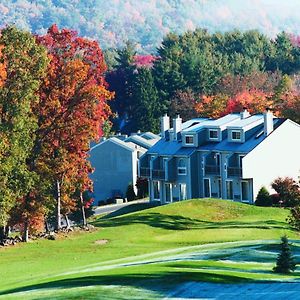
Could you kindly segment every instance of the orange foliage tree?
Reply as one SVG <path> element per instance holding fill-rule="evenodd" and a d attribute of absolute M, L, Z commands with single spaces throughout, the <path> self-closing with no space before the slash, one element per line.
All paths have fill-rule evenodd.
<path fill-rule="evenodd" d="M 103 54 L 97 42 L 78 37 L 76 32 L 65 29 L 59 31 L 55 24 L 48 31 L 46 35 L 37 37 L 37 41 L 47 49 L 50 60 L 47 75 L 40 89 L 40 101 L 34 108 L 35 113 L 38 117 L 38 130 L 33 153 L 30 164 L 32 168 L 36 168 L 50 184 L 55 201 L 56 211 L 56 228 L 61 229 L 61 212 L 67 214 L 75 208 L 76 199 L 72 198 L 77 188 L 81 191 L 92 188 L 88 175 L 93 170 L 87 160 L 90 141 L 99 139 L 102 134 L 102 125 L 111 113 L 107 101 L 112 98 L 113 94 L 107 90 L 107 85 L 103 75 L 106 70 Z"/>
<path fill-rule="evenodd" d="M 220 94 L 217 95 L 209 96 L 204 95 L 196 102 L 195 107 L 196 112 L 202 117 L 206 117 L 217 118 L 223 116 L 225 113 L 226 108 L 228 100 L 228 96 Z"/>

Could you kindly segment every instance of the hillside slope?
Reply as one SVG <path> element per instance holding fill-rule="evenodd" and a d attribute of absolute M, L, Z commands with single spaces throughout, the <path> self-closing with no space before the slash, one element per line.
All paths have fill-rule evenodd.
<path fill-rule="evenodd" d="M 221 259 L 228 259 L 230 253 L 232 261 L 237 261 L 229 264 L 231 269 L 233 263 L 237 268 L 246 268 L 240 264 L 246 259 L 255 270 L 262 261 L 262 252 L 265 257 L 263 261 L 269 263 L 262 268 L 270 269 L 270 265 L 275 261 L 274 246 L 282 235 L 286 234 L 291 238 L 297 238 L 297 234 L 289 228 L 285 221 L 288 211 L 284 209 L 257 207 L 223 200 L 207 199 L 195 199 L 130 213 L 114 217 L 97 218 L 94 222 L 97 230 L 87 233 L 81 233 L 75 232 L 67 236 L 62 235 L 57 241 L 39 240 L 9 248 L 0 249 L 0 268 L 2 276 L 0 284 L 0 294 L 5 300 L 9 293 L 34 289 L 38 292 L 46 288 L 77 287 L 86 286 L 89 297 L 94 292 L 89 290 L 95 283 L 91 277 L 98 275 L 97 283 L 106 285 L 119 283 L 131 285 L 135 280 L 135 276 L 128 278 L 129 274 L 136 274 L 144 281 L 151 277 L 162 280 L 161 275 L 174 269 L 180 272 L 180 279 L 185 280 L 191 276 L 189 269 L 191 265 L 187 262 L 198 257 L 201 261 L 194 261 L 193 265 L 197 270 L 211 266 L 218 269 L 217 273 L 224 272 L 228 275 L 224 277 L 213 277 L 214 271 L 203 276 L 203 270 L 196 276 L 197 280 L 214 281 L 218 278 L 222 281 L 241 280 L 260 278 L 260 274 L 250 271 L 231 278 L 222 268 L 228 268 L 227 263 L 215 261 Z M 62 298 L 73 299 L 65 290 Z M 170 262 L 178 260 L 178 254 L 181 259 L 175 267 Z M 103 293 L 101 286 L 96 298 Z M 77 288 L 74 292 L 74 300 L 78 293 Z M 34 295 L 40 299 L 47 296 Z M 171 272 L 170 276 L 174 279 L 175 274 Z M 269 274 L 270 280 L 275 276 Z M 28 300 L 32 297 L 27 293 Z M 51 293 L 55 293 L 55 288 Z M 23 293 L 18 296 L 23 297 Z"/>
<path fill-rule="evenodd" d="M 300 7 L 299 0 L 288 0 L 282 6 L 282 1 L 276 0 L 259 0 L 255 1 L 249 0 L 155 0 L 113 0 L 109 1 L 103 0 L 51 0 L 47 1 L 33 0 L 0 0 L 0 25 L 15 23 L 19 27 L 28 29 L 35 33 L 44 33 L 49 26 L 56 22 L 60 27 L 68 27 L 76 30 L 82 35 L 99 40 L 102 48 L 118 47 L 129 39 L 136 42 L 140 48 L 140 52 L 152 52 L 160 43 L 164 35 L 170 31 L 179 33 L 198 27 L 204 27 L 211 31 L 225 31 L 237 28 L 242 30 L 257 29 L 271 36 L 283 30 L 293 33 L 297 33 L 299 28 L 299 19 L 297 13 Z"/>

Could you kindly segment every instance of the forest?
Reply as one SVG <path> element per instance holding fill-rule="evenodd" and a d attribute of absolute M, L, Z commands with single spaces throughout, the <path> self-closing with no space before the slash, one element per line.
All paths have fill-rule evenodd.
<path fill-rule="evenodd" d="M 133 41 L 137 46 L 137 51 L 141 54 L 147 54 L 155 52 L 165 35 L 171 32 L 178 34 L 198 28 L 205 28 L 212 32 L 227 32 L 239 27 L 242 31 L 256 29 L 272 38 L 282 31 L 296 34 L 299 28 L 298 23 L 298 0 L 285 1 L 284 6 L 280 0 L 242 0 L 163 0 L 114 0 L 110 1 L 102 0 L 0 0 L 0 23 L 3 27 L 8 24 L 14 24 L 19 28 L 38 34 L 45 34 L 48 28 L 55 22 L 60 28 L 71 28 L 75 30 L 82 36 L 97 40 L 100 44 L 102 49 L 117 48 L 123 47 L 127 39 Z"/>
<path fill-rule="evenodd" d="M 79 214 L 82 222 L 86 226 L 86 211 L 94 200 L 90 197 L 93 187 L 89 175 L 93 170 L 88 159 L 90 143 L 99 141 L 101 136 L 117 132 L 131 133 L 137 130 L 159 132 L 159 117 L 167 111 L 172 117 L 179 113 L 184 120 L 201 116 L 215 118 L 231 112 L 239 112 L 245 106 L 252 113 L 261 113 L 268 106 L 278 117 L 286 117 L 300 123 L 300 92 L 299 81 L 300 58 L 299 37 L 281 32 L 273 39 L 255 30 L 243 31 L 234 30 L 223 33 L 211 33 L 205 29 L 198 29 L 181 34 L 167 33 L 157 51 L 145 55 L 139 54 L 134 42 L 129 41 L 121 48 L 102 51 L 98 42 L 81 36 L 73 30 L 52 25 L 45 34 L 36 35 L 13 26 L 7 26 L 1 30 L 0 43 L 0 188 L 0 239 L 7 235 L 10 227 L 16 226 L 23 232 L 23 240 L 27 241 L 29 236 L 45 230 L 49 224 L 60 231 L 62 217 L 67 220 Z"/>

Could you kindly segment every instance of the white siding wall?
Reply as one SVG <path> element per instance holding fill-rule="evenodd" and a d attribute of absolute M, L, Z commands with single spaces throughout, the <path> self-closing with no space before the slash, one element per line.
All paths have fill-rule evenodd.
<path fill-rule="evenodd" d="M 288 120 L 287 120 L 264 140 L 264 141 L 243 158 L 243 178 L 253 178 L 253 195 L 255 199 L 260 188 L 264 186 L 269 189 L 270 192 L 274 192 L 270 185 L 275 178 L 287 176 L 297 179 L 300 174 L 300 125 Z"/>

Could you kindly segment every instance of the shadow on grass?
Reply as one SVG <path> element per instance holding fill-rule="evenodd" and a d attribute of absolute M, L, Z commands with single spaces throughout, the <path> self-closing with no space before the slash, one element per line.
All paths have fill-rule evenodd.
<path fill-rule="evenodd" d="M 44 289 L 64 289 L 80 287 L 86 287 L 100 285 L 119 285 L 137 288 L 147 289 L 153 291 L 160 292 L 173 287 L 178 284 L 189 281 L 213 282 L 220 283 L 239 283 L 249 281 L 248 279 L 234 275 L 213 274 L 205 271 L 198 272 L 188 271 L 181 272 L 173 271 L 169 272 L 164 272 L 157 274 L 137 274 L 108 275 L 90 276 L 65 279 L 42 283 L 19 288 L 12 289 L 0 292 L 0 296 L 21 292 L 40 291 Z"/>
<path fill-rule="evenodd" d="M 166 215 L 158 213 L 153 212 L 145 214 L 139 214 L 129 215 L 118 217 L 112 217 L 108 218 L 108 215 L 104 218 L 96 220 L 93 224 L 100 227 L 111 227 L 128 225 L 137 224 L 143 224 L 148 225 L 152 227 L 156 227 L 171 230 L 183 230 L 200 229 L 204 229 L 241 228 L 271 229 L 277 229 L 290 228 L 288 224 L 284 222 L 275 221 L 275 220 L 246 222 L 238 221 L 223 221 L 217 222 L 207 221 L 185 217 L 178 215 Z"/>
<path fill-rule="evenodd" d="M 154 202 L 149 202 L 145 203 L 134 203 L 119 209 L 104 216 L 100 219 L 108 219 L 110 218 L 119 216 L 134 212 L 139 211 L 140 211 L 158 206 L 159 205 Z"/>

